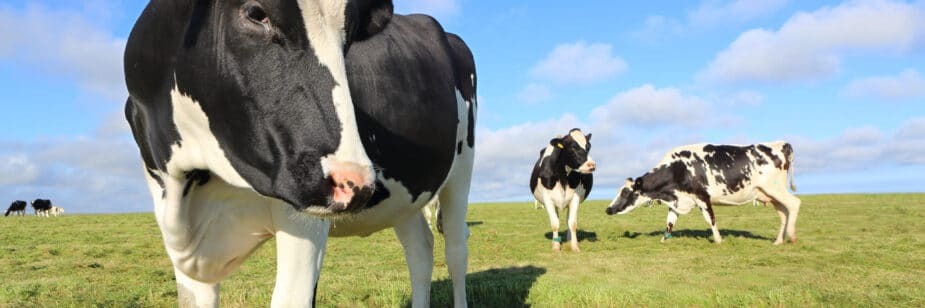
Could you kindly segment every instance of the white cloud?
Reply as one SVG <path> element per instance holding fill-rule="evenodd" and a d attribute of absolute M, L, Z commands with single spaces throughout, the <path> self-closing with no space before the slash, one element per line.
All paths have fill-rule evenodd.
<path fill-rule="evenodd" d="M 37 179 L 39 174 L 38 166 L 25 155 L 21 153 L 8 155 L 0 155 L 0 172 L 3 176 L 0 179 L 0 185 L 17 185 L 29 183 Z"/>
<path fill-rule="evenodd" d="M 902 125 L 894 136 L 893 140 L 887 147 L 886 152 L 898 162 L 902 164 L 912 164 L 925 165 L 925 118 L 915 118 L 909 120 Z"/>
<path fill-rule="evenodd" d="M 707 0 L 700 3 L 698 7 L 687 12 L 687 17 L 683 20 L 657 15 L 648 16 L 645 20 L 642 29 L 632 32 L 631 36 L 639 40 L 649 41 L 664 37 L 676 36 L 695 31 L 701 31 L 720 26 L 727 26 L 731 24 L 744 22 L 764 17 L 776 12 L 785 7 L 789 0 L 743 0 L 727 1 Z"/>
<path fill-rule="evenodd" d="M 843 90 L 844 94 L 851 97 L 867 97 L 891 101 L 906 100 L 920 98 L 925 98 L 925 79 L 916 70 L 908 69 L 902 72 L 897 76 L 878 76 L 865 78 L 853 81 Z"/>
<path fill-rule="evenodd" d="M 530 70 L 530 75 L 539 80 L 546 80 L 562 84 L 590 83 L 600 81 L 617 75 L 625 71 L 627 67 L 626 63 L 619 57 L 612 54 L 612 45 L 600 43 L 588 43 L 581 41 L 575 43 L 558 45 L 542 60 Z"/>
<path fill-rule="evenodd" d="M 450 20 L 461 14 L 462 9 L 459 0 L 404 0 L 404 1 L 395 1 L 395 11 L 404 14 L 409 14 L 418 13 L 427 14 L 433 16 L 442 22 Z"/>
<path fill-rule="evenodd" d="M 742 34 L 726 49 L 720 52 L 707 68 L 700 72 L 698 77 L 707 81 L 724 82 L 786 82 L 817 79 L 832 75 L 839 70 L 842 54 L 850 52 L 882 51 L 900 53 L 912 51 L 925 44 L 925 13 L 920 6 L 898 2 L 873 0 L 869 1 L 851 1 L 835 7 L 826 7 L 810 13 L 796 13 L 778 30 L 753 29 Z"/>
<path fill-rule="evenodd" d="M 745 21 L 768 15 L 784 7 L 790 1 L 786 0 L 751 0 L 719 1 L 710 0 L 702 2 L 699 7 L 688 13 L 688 17 L 691 24 L 704 26 L 707 25 L 718 25 L 730 21 Z"/>
<path fill-rule="evenodd" d="M 113 101 L 122 101 L 127 95 L 123 79 L 122 54 L 125 44 L 125 39 L 117 38 L 91 24 L 80 15 L 73 12 L 54 12 L 35 6 L 31 6 L 20 12 L 7 7 L 0 7 L 0 29 L 7 29 L 0 32 L 0 59 L 27 62 L 53 74 L 66 76 L 75 80 L 85 89 Z"/>
<path fill-rule="evenodd" d="M 532 83 L 524 87 L 517 96 L 519 100 L 525 103 L 530 104 L 536 104 L 548 101 L 552 98 L 552 93 L 548 87 L 540 84 Z"/>
<path fill-rule="evenodd" d="M 791 140 L 794 145 L 795 156 L 795 166 L 802 172 L 820 174 L 847 171 L 872 169 L 886 166 L 907 165 L 925 165 L 925 135 L 925 118 L 912 118 L 905 121 L 895 133 L 885 133 L 876 127 L 868 126 L 845 129 L 839 136 L 825 140 L 814 140 L 800 137 L 796 137 Z"/>
<path fill-rule="evenodd" d="M 592 110 L 591 117 L 603 127 L 612 127 L 619 124 L 628 124 L 643 127 L 666 126 L 698 126 L 705 123 L 706 117 L 711 112 L 708 104 L 698 97 L 683 95 L 680 90 L 671 87 L 658 89 L 650 84 L 646 84 L 636 88 L 619 93 L 607 103 Z"/>

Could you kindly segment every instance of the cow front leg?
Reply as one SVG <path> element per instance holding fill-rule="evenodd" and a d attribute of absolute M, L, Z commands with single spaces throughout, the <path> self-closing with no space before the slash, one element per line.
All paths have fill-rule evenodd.
<path fill-rule="evenodd" d="M 698 204 L 700 207 L 705 220 L 710 226 L 714 241 L 714 243 L 718 244 L 722 242 L 722 238 L 719 232 L 717 227 L 714 213 L 711 205 L 707 203 L 708 204 Z"/>
<path fill-rule="evenodd" d="M 271 307 L 309 307 L 314 306 L 318 280 L 326 247 L 330 225 L 330 221 L 317 218 L 296 212 L 288 205 L 282 204 L 274 207 L 272 215 L 276 223 L 277 255 L 277 278 L 271 302 Z"/>
<path fill-rule="evenodd" d="M 672 237 L 672 230 L 675 225 L 678 218 L 678 213 L 672 209 L 669 209 L 669 212 L 667 216 L 666 223 L 666 229 L 661 240 L 662 244 L 663 243 Z"/>
<path fill-rule="evenodd" d="M 551 198 L 544 198 L 543 203 L 547 211 L 552 231 L 552 249 L 555 253 L 561 250 L 561 239 L 559 235 L 559 231 L 560 223 L 558 216 L 558 207 L 552 203 Z"/>
<path fill-rule="evenodd" d="M 178 302 L 178 307 L 218 307 L 219 303 L 219 283 L 207 283 L 198 281 L 186 275 L 179 269 L 174 267 L 177 286 Z"/>
<path fill-rule="evenodd" d="M 412 289 L 412 307 L 428 307 L 430 304 L 430 297 L 431 281 L 434 261 L 433 256 L 433 234 L 429 228 L 425 218 L 420 214 L 416 214 L 405 221 L 397 224 L 394 229 L 399 240 L 404 250 L 406 261 L 410 274 Z"/>
<path fill-rule="evenodd" d="M 568 218 L 568 227 L 570 235 L 570 242 L 571 250 L 575 252 L 580 252 L 578 244 L 577 224 L 578 212 L 580 201 L 577 195 L 570 203 L 569 207 Z"/>

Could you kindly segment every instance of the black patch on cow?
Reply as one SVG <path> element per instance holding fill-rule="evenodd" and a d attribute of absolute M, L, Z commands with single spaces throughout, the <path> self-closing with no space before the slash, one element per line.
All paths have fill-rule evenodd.
<path fill-rule="evenodd" d="M 463 67 L 461 71 L 459 63 L 472 63 L 471 55 L 468 50 L 460 51 L 455 44 L 448 42 L 447 35 L 436 21 L 425 15 L 395 16 L 380 34 L 352 44 L 346 56 L 347 72 L 361 136 L 376 135 L 375 140 L 361 138 L 369 157 L 381 171 L 383 177 L 397 180 L 408 189 L 415 201 L 423 192 L 436 192 L 446 178 L 459 147 L 455 138 L 459 121 L 457 103 L 457 86 L 467 83 L 474 69 Z M 371 202 L 384 200 L 377 189 Z M 464 95 L 473 93 L 460 88 Z M 466 83 L 457 79 L 466 76 Z"/>
<path fill-rule="evenodd" d="M 195 169 L 186 173 L 187 184 L 186 182 L 183 192 L 183 197 L 187 196 L 188 192 L 194 183 L 198 186 L 202 186 L 207 184 L 211 177 L 211 173 L 207 170 Z"/>
<path fill-rule="evenodd" d="M 782 170 L 789 170 L 791 166 L 792 162 L 793 152 L 792 144 L 786 143 L 782 146 L 782 152 L 784 156 L 785 161 L 782 167 Z"/>
<path fill-rule="evenodd" d="M 759 144 L 758 146 L 757 144 L 757 149 L 763 153 L 769 158 L 773 161 L 775 168 L 781 169 L 783 165 L 781 158 L 774 154 L 772 149 L 769 147 L 763 144 Z"/>
<path fill-rule="evenodd" d="M 705 202 L 709 203 L 710 197 L 707 191 L 707 178 L 706 170 L 702 163 L 693 163 L 692 166 L 687 166 L 683 161 L 677 160 L 658 167 L 638 178 L 637 177 L 632 186 L 632 194 L 641 194 L 651 199 L 669 202 L 677 201 L 678 197 L 675 192 L 684 192 L 692 195 Z M 634 204 L 632 203 L 627 203 L 626 207 Z"/>
<path fill-rule="evenodd" d="M 456 76 L 456 87 L 464 100 L 470 103 L 467 111 L 468 123 L 466 140 L 469 147 L 474 149 L 474 143 L 475 133 L 474 129 L 475 125 L 475 114 L 478 107 L 477 102 L 476 90 L 477 86 L 477 78 L 473 56 L 469 48 L 459 36 L 452 33 L 446 33 L 447 39 L 453 52 L 453 60 Z"/>
<path fill-rule="evenodd" d="M 456 147 L 457 149 L 456 153 L 459 155 L 463 152 L 462 151 L 463 144 L 461 140 L 460 142 L 458 142 Z"/>
<path fill-rule="evenodd" d="M 688 151 L 689 150 L 685 150 L 683 151 L 677 152 L 672 154 L 672 158 L 676 159 L 681 158 L 689 158 L 692 156 L 692 152 Z"/>
<path fill-rule="evenodd" d="M 703 160 L 708 168 L 715 174 L 721 174 L 725 180 L 726 189 L 731 193 L 735 193 L 744 188 L 752 173 L 752 161 L 748 156 L 748 147 L 744 147 L 727 145 L 707 145 L 702 149 L 705 153 Z"/>
<path fill-rule="evenodd" d="M 667 228 L 667 232 L 670 233 L 672 232 L 674 224 L 672 223 L 668 223 Z"/>
<path fill-rule="evenodd" d="M 747 147 L 748 153 L 752 156 L 755 163 L 759 166 L 767 165 L 769 163 L 767 159 L 757 150 L 757 146 L 756 145 L 752 145 Z"/>
<path fill-rule="evenodd" d="M 711 226 L 715 226 L 716 225 L 715 221 L 715 217 L 711 202 L 706 202 L 706 210 L 710 218 L 710 222 Z"/>

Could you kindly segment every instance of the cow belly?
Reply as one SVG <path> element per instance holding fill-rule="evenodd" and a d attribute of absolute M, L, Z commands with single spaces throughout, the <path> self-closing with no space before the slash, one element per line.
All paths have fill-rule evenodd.
<path fill-rule="evenodd" d="M 564 188 L 559 184 L 557 182 L 556 186 L 551 189 L 547 189 L 542 186 L 542 184 L 537 185 L 537 189 L 533 192 L 535 199 L 546 206 L 554 206 L 559 209 L 563 209 L 567 207 L 573 198 L 580 198 L 580 194 L 577 193 L 576 190 L 568 188 Z M 547 197 L 551 202 L 551 204 L 544 204 Z"/>

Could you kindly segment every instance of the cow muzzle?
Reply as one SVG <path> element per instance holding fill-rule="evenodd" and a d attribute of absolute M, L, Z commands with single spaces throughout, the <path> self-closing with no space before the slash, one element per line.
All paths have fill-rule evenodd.
<path fill-rule="evenodd" d="M 327 185 L 330 185 L 331 191 L 327 208 L 334 214 L 346 212 L 353 212 L 365 208 L 367 203 L 373 195 L 375 184 L 375 179 L 370 167 L 352 163 L 341 163 L 328 163 Z"/>
<path fill-rule="evenodd" d="M 590 159 L 589 159 L 577 169 L 580 173 L 588 174 L 593 173 L 596 169 L 596 162 Z"/>

